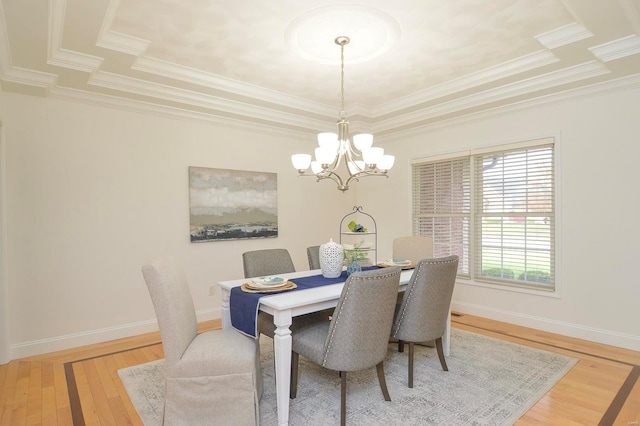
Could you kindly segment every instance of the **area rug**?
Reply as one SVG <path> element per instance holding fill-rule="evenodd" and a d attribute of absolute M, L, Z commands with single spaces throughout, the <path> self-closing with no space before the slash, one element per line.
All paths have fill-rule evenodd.
<path fill-rule="evenodd" d="M 415 346 L 414 389 L 407 388 L 407 351 L 398 354 L 396 344 L 390 344 L 385 365 L 386 378 L 392 402 L 385 402 L 379 387 L 375 369 L 349 373 L 347 393 L 347 423 L 354 426 L 397 425 L 511 425 L 528 410 L 576 364 L 576 359 L 452 328 L 451 337 L 451 354 L 446 359 L 450 371 L 443 371 L 434 348 Z M 340 414 L 340 379 L 336 373 L 321 368 L 300 357 L 300 372 L 297 398 L 290 403 L 290 424 L 307 426 L 339 424 Z M 136 366 L 117 370 L 133 404 L 145 425 L 151 426 L 160 425 L 162 420 L 164 373 L 164 359 Z M 264 393 L 260 403 L 260 425 L 267 426 L 277 425 L 276 399 L 272 340 L 263 336 L 261 340 L 261 362 L 264 381 Z"/>

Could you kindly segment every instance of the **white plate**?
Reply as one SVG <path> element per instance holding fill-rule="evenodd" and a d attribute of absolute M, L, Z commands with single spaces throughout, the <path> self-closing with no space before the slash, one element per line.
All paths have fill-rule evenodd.
<path fill-rule="evenodd" d="M 389 259 L 384 262 L 387 264 L 388 264 L 400 266 L 404 266 L 409 265 L 412 263 L 411 260 L 403 259 Z"/>
<path fill-rule="evenodd" d="M 358 248 L 358 249 L 363 250 L 367 250 L 372 248 L 372 244 L 370 243 L 362 243 Z M 354 250 L 355 248 L 356 247 L 352 244 L 342 244 L 344 250 Z"/>
<path fill-rule="evenodd" d="M 279 277 L 274 277 L 268 276 L 270 277 L 263 277 L 255 278 L 251 280 L 251 285 L 257 287 L 263 287 L 267 288 L 269 287 L 280 286 L 286 283 L 287 281 L 286 279 Z"/>

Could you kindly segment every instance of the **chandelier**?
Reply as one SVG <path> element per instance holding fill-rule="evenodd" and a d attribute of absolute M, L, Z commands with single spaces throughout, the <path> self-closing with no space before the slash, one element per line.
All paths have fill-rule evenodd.
<path fill-rule="evenodd" d="M 349 184 L 353 181 L 358 181 L 360 177 L 373 176 L 383 176 L 387 177 L 387 173 L 393 166 L 395 159 L 394 155 L 385 155 L 383 148 L 373 146 L 373 134 L 358 134 L 353 136 L 353 144 L 349 139 L 349 123 L 346 117 L 344 102 L 344 48 L 351 40 L 345 36 L 335 38 L 335 43 L 340 46 L 341 56 L 341 108 L 337 125 L 337 133 L 318 133 L 318 146 L 315 150 L 315 162 L 309 154 L 294 154 L 291 158 L 293 167 L 298 170 L 299 176 L 315 176 L 319 180 L 330 179 L 337 183 L 339 190 L 344 192 L 349 189 Z M 338 169 L 343 162 L 346 166 L 346 174 L 344 178 L 338 173 Z M 312 174 L 305 174 L 310 166 Z"/>

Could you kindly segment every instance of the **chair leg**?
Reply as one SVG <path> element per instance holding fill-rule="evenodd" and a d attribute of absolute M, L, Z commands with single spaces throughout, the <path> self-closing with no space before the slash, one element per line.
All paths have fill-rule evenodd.
<path fill-rule="evenodd" d="M 444 371 L 448 371 L 448 368 L 445 360 L 442 341 L 442 337 L 435 339 L 435 343 L 440 362 L 442 367 Z"/>
<path fill-rule="evenodd" d="M 346 371 L 340 371 L 341 383 L 341 426 L 346 426 L 346 397 L 347 379 L 347 375 Z"/>
<path fill-rule="evenodd" d="M 290 399 L 295 399 L 297 395 L 298 374 L 299 354 L 292 351 L 291 356 L 291 367 L 290 390 Z"/>
<path fill-rule="evenodd" d="M 391 400 L 386 383 L 383 366 L 383 361 L 382 361 L 376 365 L 377 373 L 379 382 L 385 401 L 391 401 Z"/>
<path fill-rule="evenodd" d="M 414 342 L 409 342 L 408 368 L 408 386 L 409 388 L 413 388 L 414 365 Z"/>
<path fill-rule="evenodd" d="M 404 352 L 404 341 L 398 340 L 398 352 L 400 353 Z"/>

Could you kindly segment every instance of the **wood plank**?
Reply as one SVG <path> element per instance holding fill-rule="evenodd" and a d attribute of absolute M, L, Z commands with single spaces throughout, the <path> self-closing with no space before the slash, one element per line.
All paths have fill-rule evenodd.
<path fill-rule="evenodd" d="M 10 425 L 12 416 L 19 369 L 19 361 L 11 361 L 6 367 L 5 379 L 2 388 L 0 388 L 0 425 Z"/>
<path fill-rule="evenodd" d="M 36 362 L 34 363 L 30 363 L 30 369 L 28 393 L 27 395 L 26 420 L 26 425 L 38 425 L 42 423 L 42 362 Z"/>
<path fill-rule="evenodd" d="M 119 395 L 114 382 L 114 378 L 109 370 L 106 360 L 107 357 L 103 357 L 101 358 L 97 358 L 92 361 L 98 375 L 100 385 L 103 388 L 106 399 L 109 400 L 115 397 L 119 397 Z"/>
<path fill-rule="evenodd" d="M 8 364 L 1 364 L 0 367 L 0 399 L 1 401 L 4 385 L 5 387 L 7 372 L 8 372 L 10 363 L 6 363 Z"/>
<path fill-rule="evenodd" d="M 43 387 L 41 391 L 42 395 L 42 406 L 41 425 L 57 425 L 58 423 L 56 403 L 56 393 L 55 388 L 52 384 L 51 386 Z"/>
<path fill-rule="evenodd" d="M 117 425 L 141 425 L 142 422 L 137 415 L 137 413 L 135 417 L 131 418 L 127 409 L 122 399 L 118 396 L 119 397 L 109 398 L 109 404 L 110 408 Z"/>
<path fill-rule="evenodd" d="M 115 354 L 106 358 L 107 367 L 113 376 L 114 384 L 118 392 L 118 395 L 121 401 L 121 406 L 125 409 L 128 418 L 132 420 L 134 423 L 137 421 L 141 422 L 137 413 L 121 381 L 117 372 L 118 369 L 129 367 L 126 363 L 122 354 Z"/>
<path fill-rule="evenodd" d="M 29 379 L 31 367 L 31 363 L 23 361 L 19 361 L 19 365 L 17 381 L 15 391 L 11 420 L 11 425 L 22 425 L 26 424 L 26 417 L 29 386 Z"/>
<path fill-rule="evenodd" d="M 57 425 L 56 394 L 54 376 L 54 367 L 52 362 L 42 362 L 41 365 L 42 369 L 41 390 L 41 402 L 42 406 L 41 413 L 42 411 L 41 420 L 43 425 Z"/>
<path fill-rule="evenodd" d="M 96 412 L 98 417 L 102 423 L 110 425 L 115 425 L 116 423 L 109 405 L 109 400 L 105 386 L 101 379 L 101 375 L 97 372 L 98 364 L 104 364 L 98 358 L 82 362 L 90 392 L 95 405 Z M 110 385 L 109 392 L 112 393 L 113 388 L 113 384 L 109 376 Z"/>
<path fill-rule="evenodd" d="M 83 415 L 84 421 L 86 425 L 100 424 L 98 413 L 93 397 L 87 376 L 84 367 L 84 363 L 79 362 L 72 365 L 73 370 Z"/>
<path fill-rule="evenodd" d="M 65 373 L 64 364 L 57 362 L 53 362 L 53 380 L 55 392 L 55 404 L 57 419 L 57 423 L 61 425 L 71 424 L 72 422 L 71 412 Z"/>

